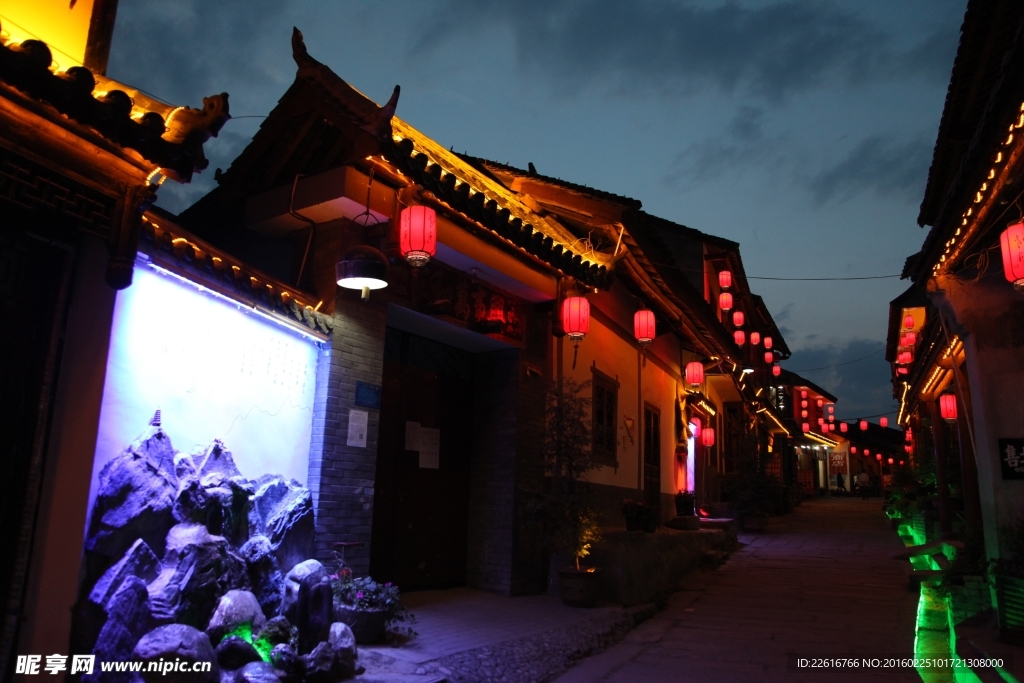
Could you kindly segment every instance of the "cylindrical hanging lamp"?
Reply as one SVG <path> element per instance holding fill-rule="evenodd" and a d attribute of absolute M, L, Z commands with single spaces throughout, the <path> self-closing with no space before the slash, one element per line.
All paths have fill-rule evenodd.
<path fill-rule="evenodd" d="M 569 339 L 577 343 L 582 340 L 589 331 L 590 312 L 589 301 L 583 296 L 569 296 L 564 299 L 562 307 L 562 320 L 563 328 Z"/>
<path fill-rule="evenodd" d="M 719 296 L 719 305 L 722 311 L 727 312 L 731 310 L 733 306 L 733 297 L 731 293 L 727 292 L 722 292 Z"/>
<path fill-rule="evenodd" d="M 952 423 L 957 420 L 957 407 L 955 394 L 944 394 L 939 397 L 941 417 L 947 422 Z"/>
<path fill-rule="evenodd" d="M 702 444 L 707 447 L 713 446 L 715 442 L 715 430 L 710 427 L 705 427 L 702 431 L 701 436 Z"/>
<path fill-rule="evenodd" d="M 433 208 L 420 205 L 406 207 L 400 213 L 400 250 L 403 256 L 410 265 L 419 267 L 426 264 L 436 253 L 436 214 Z"/>
<path fill-rule="evenodd" d="M 868 428 L 868 424 L 867 420 L 860 420 L 859 425 L 860 430 L 865 432 Z"/>
<path fill-rule="evenodd" d="M 719 286 L 723 289 L 729 289 L 732 284 L 732 275 L 731 271 L 723 270 L 718 273 Z"/>
<path fill-rule="evenodd" d="M 733 325 L 736 327 L 742 327 L 745 322 L 745 314 L 741 311 L 734 311 L 732 315 Z"/>
<path fill-rule="evenodd" d="M 746 339 L 746 333 L 742 330 L 735 330 L 734 333 L 734 341 L 737 346 L 744 346 Z"/>
<path fill-rule="evenodd" d="M 1000 236 L 1000 244 L 1005 277 L 1007 281 L 1011 282 L 1017 291 L 1024 291 L 1024 223 L 1018 223 L 1008 227 Z"/>
<path fill-rule="evenodd" d="M 361 291 L 363 300 L 368 300 L 370 291 L 387 287 L 388 262 L 386 257 L 378 250 L 366 245 L 357 245 L 345 251 L 340 261 L 336 263 L 336 283 L 343 288 Z"/>
<path fill-rule="evenodd" d="M 651 344 L 656 335 L 656 322 L 654 312 L 647 309 L 642 309 L 635 312 L 634 317 L 634 331 L 635 337 L 639 345 L 645 347 Z"/>
<path fill-rule="evenodd" d="M 693 387 L 697 387 L 704 381 L 704 367 L 700 362 L 694 361 L 687 364 L 685 368 L 685 377 L 687 382 Z"/>

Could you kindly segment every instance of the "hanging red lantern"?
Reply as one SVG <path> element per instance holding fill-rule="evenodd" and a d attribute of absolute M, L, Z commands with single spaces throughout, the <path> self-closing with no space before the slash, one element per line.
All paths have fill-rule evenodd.
<path fill-rule="evenodd" d="M 952 423 L 957 420 L 957 410 L 956 399 L 953 394 L 944 394 L 940 396 L 940 409 L 941 417 L 947 422 Z"/>
<path fill-rule="evenodd" d="M 761 338 L 760 333 L 756 332 L 751 332 L 750 337 L 750 341 L 751 345 L 756 345 L 760 344 Z"/>
<path fill-rule="evenodd" d="M 764 355 L 764 359 L 766 364 L 770 364 L 774 362 L 774 353 L 771 351 L 766 351 Z"/>
<path fill-rule="evenodd" d="M 899 463 L 900 466 L 904 466 L 904 460 L 900 460 Z"/>
<path fill-rule="evenodd" d="M 868 422 L 865 420 L 860 420 L 859 425 L 860 430 L 865 432 L 868 428 Z"/>
<path fill-rule="evenodd" d="M 802 400 L 801 403 L 801 407 L 804 408 L 808 407 L 808 403 L 806 400 Z"/>
<path fill-rule="evenodd" d="M 773 341 L 771 337 L 765 335 L 764 340 L 764 347 L 767 349 L 771 349 L 773 346 Z"/>
<path fill-rule="evenodd" d="M 880 418 L 879 422 L 880 426 L 884 428 L 888 426 L 888 418 L 884 416 Z"/>
<path fill-rule="evenodd" d="M 400 213 L 400 250 L 403 256 L 410 265 L 419 267 L 426 264 L 436 253 L 436 214 L 433 208 L 420 205 L 406 207 Z"/>
<path fill-rule="evenodd" d="M 857 452 L 857 447 L 851 445 L 850 449 L 850 453 L 855 455 Z"/>
<path fill-rule="evenodd" d="M 908 365 L 913 362 L 913 355 L 911 351 L 903 351 L 898 353 L 897 360 L 897 364 Z"/>
<path fill-rule="evenodd" d="M 802 425 L 802 432 L 806 433 L 810 431 L 810 426 L 807 422 L 803 422 Z"/>
<path fill-rule="evenodd" d="M 827 407 L 829 413 L 834 413 L 834 404 L 829 404 Z"/>
<path fill-rule="evenodd" d="M 635 337 L 639 345 L 646 347 L 652 342 L 656 335 L 655 329 L 656 325 L 655 317 L 653 311 L 646 309 L 642 309 L 635 312 L 634 317 L 634 331 Z"/>
<path fill-rule="evenodd" d="M 876 454 L 876 456 L 875 456 L 877 461 L 881 461 L 882 459 L 882 455 L 880 454 Z"/>
<path fill-rule="evenodd" d="M 590 312 L 589 301 L 583 296 L 570 296 L 563 301 L 562 312 L 562 320 L 563 328 L 569 339 L 575 342 L 581 341 L 589 331 Z"/>
<path fill-rule="evenodd" d="M 685 376 L 688 383 L 693 387 L 698 387 L 704 381 L 704 367 L 700 362 L 694 361 L 687 364 L 685 370 Z"/>
<path fill-rule="evenodd" d="M 904 328 L 909 329 L 913 329 L 915 325 L 914 317 L 912 314 L 908 314 L 904 317 L 903 324 Z"/>
<path fill-rule="evenodd" d="M 909 442 L 912 441 L 912 431 L 910 427 L 909 426 L 906 430 L 905 435 L 905 440 Z"/>
<path fill-rule="evenodd" d="M 905 375 L 909 373 L 909 370 L 905 367 L 901 367 L 897 368 L 897 374 L 901 375 Z"/>
<path fill-rule="evenodd" d="M 916 343 L 916 333 L 913 331 L 908 331 L 905 335 L 905 340 L 904 346 L 914 346 Z"/>
<path fill-rule="evenodd" d="M 845 422 L 841 422 L 840 425 L 840 431 L 844 433 L 848 432 L 848 424 Z"/>
<path fill-rule="evenodd" d="M 823 407 L 824 403 L 823 399 L 819 398 L 816 402 L 818 407 L 820 408 Z"/>
<path fill-rule="evenodd" d="M 828 429 L 830 432 L 834 432 L 835 430 L 835 424 L 833 423 L 829 423 L 828 425 Z"/>
<path fill-rule="evenodd" d="M 1018 223 L 1008 227 L 1000 236 L 1000 243 L 1005 279 L 1013 284 L 1014 288 L 1020 291 L 1024 290 L 1024 223 Z"/>
<path fill-rule="evenodd" d="M 727 312 L 732 309 L 733 305 L 733 298 L 731 293 L 728 292 L 724 292 L 719 295 L 719 305 L 722 311 Z"/>
<path fill-rule="evenodd" d="M 801 398 L 807 398 L 808 394 L 807 390 L 803 389 L 805 390 L 801 390 L 800 395 L 801 393 Z"/>
<path fill-rule="evenodd" d="M 781 364 L 776 363 L 773 367 L 772 371 L 773 375 L 773 376 L 778 377 L 781 375 L 782 369 L 780 365 Z"/>
<path fill-rule="evenodd" d="M 829 422 L 834 422 L 835 417 L 834 414 L 829 414 L 828 417 Z"/>
<path fill-rule="evenodd" d="M 808 416 L 808 412 L 805 408 L 804 410 L 801 410 L 801 417 L 803 418 L 807 418 Z"/>
<path fill-rule="evenodd" d="M 889 465 L 893 465 L 894 464 L 894 460 L 891 456 L 887 461 Z"/>
<path fill-rule="evenodd" d="M 745 344 L 746 338 L 745 332 L 742 330 L 736 330 L 734 333 L 734 340 L 737 346 L 742 346 Z"/>
<path fill-rule="evenodd" d="M 715 443 L 715 430 L 710 427 L 705 427 L 702 432 L 701 435 L 702 444 L 707 447 L 712 447 Z"/>
<path fill-rule="evenodd" d="M 723 270 L 718 273 L 719 286 L 723 289 L 728 289 L 732 284 L 732 275 L 731 271 Z"/>
<path fill-rule="evenodd" d="M 743 327 L 745 320 L 745 314 L 741 311 L 734 311 L 732 315 L 733 325 L 736 327 Z"/>

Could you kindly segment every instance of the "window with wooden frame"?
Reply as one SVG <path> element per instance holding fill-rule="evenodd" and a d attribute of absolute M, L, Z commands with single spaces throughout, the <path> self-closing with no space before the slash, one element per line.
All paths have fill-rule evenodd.
<path fill-rule="evenodd" d="M 618 382 L 594 368 L 592 380 L 592 432 L 593 436 L 592 455 L 596 463 L 617 467 L 617 404 Z"/>

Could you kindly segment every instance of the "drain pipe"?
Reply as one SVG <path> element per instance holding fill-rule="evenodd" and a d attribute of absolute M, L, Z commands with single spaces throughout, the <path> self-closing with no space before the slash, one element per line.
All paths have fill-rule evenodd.
<path fill-rule="evenodd" d="M 290 215 L 306 223 L 310 226 L 310 230 L 299 271 L 296 279 L 295 286 L 299 287 L 303 276 L 315 230 L 316 222 L 297 212 L 294 207 L 297 184 L 302 175 L 297 173 L 293 180 L 290 196 L 289 209 L 288 211 Z"/>

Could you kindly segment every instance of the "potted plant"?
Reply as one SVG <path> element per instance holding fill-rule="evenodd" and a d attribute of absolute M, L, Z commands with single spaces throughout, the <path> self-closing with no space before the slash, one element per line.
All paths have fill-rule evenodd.
<path fill-rule="evenodd" d="M 675 496 L 675 502 L 676 512 L 678 516 L 695 516 L 695 495 L 693 491 L 685 490 L 680 489 Z"/>
<path fill-rule="evenodd" d="M 345 623 L 350 627 L 358 644 L 368 644 L 378 642 L 389 632 L 408 638 L 414 637 L 416 633 L 411 626 L 417 620 L 401 603 L 399 589 L 390 582 L 382 584 L 369 577 L 355 578 L 348 566 L 343 566 L 330 577 L 333 596 L 332 617 L 336 621 Z M 407 626 L 399 625 L 408 622 Z"/>
<path fill-rule="evenodd" d="M 656 522 L 654 511 L 646 505 L 644 501 L 625 499 L 622 506 L 622 512 L 626 520 L 626 527 L 628 531 L 643 531 L 649 533 L 654 533 L 656 529 Z"/>
<path fill-rule="evenodd" d="M 581 566 L 580 559 L 588 556 L 591 547 L 600 537 L 597 516 L 590 503 L 589 492 L 583 477 L 593 466 L 590 449 L 592 439 L 588 413 L 589 399 L 583 395 L 589 388 L 590 382 L 579 383 L 570 378 L 563 378 L 551 384 L 546 401 L 546 426 L 542 446 L 546 475 L 546 491 L 539 504 L 536 519 L 540 522 L 547 542 L 555 552 L 572 557 L 575 564 L 557 568 L 562 601 L 569 606 L 590 607 L 596 603 L 599 587 L 600 572 L 598 568 Z"/>

